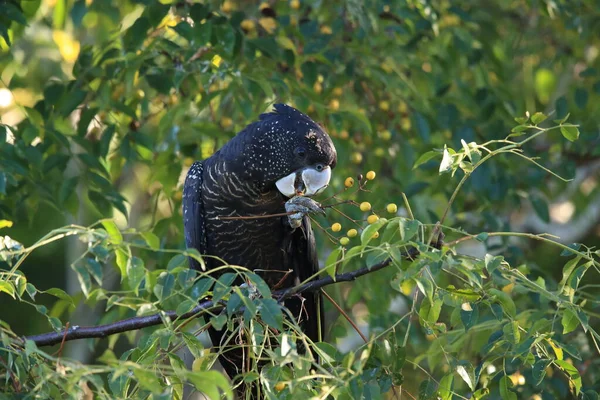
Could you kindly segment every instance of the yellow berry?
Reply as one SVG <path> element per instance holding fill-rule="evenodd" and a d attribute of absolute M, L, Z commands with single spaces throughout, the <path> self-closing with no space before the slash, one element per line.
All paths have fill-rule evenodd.
<path fill-rule="evenodd" d="M 379 236 L 379 232 L 375 232 L 372 236 L 373 239 L 377 239 Z"/>
<path fill-rule="evenodd" d="M 383 157 L 385 154 L 385 150 L 383 148 L 379 147 L 377 149 L 376 147 L 374 154 L 378 157 Z"/>
<path fill-rule="evenodd" d="M 406 117 L 408 118 L 402 118 L 401 123 L 401 125 L 402 129 L 407 131 L 410 130 L 412 125 L 411 122 L 410 118 Z"/>
<path fill-rule="evenodd" d="M 348 229 L 347 236 L 351 238 L 353 237 L 356 237 L 358 233 L 359 232 L 355 229 L 350 229 L 349 231 Z"/>
<path fill-rule="evenodd" d="M 337 111 L 339 108 L 340 104 L 338 99 L 332 99 L 329 104 L 329 106 L 332 110 Z"/>
<path fill-rule="evenodd" d="M 341 237 L 339 241 L 342 246 L 344 246 L 348 245 L 350 240 L 349 239 L 348 237 Z"/>
<path fill-rule="evenodd" d="M 332 92 L 334 96 L 339 97 L 343 94 L 343 92 L 342 88 L 338 87 L 335 87 Z"/>
<path fill-rule="evenodd" d="M 223 117 L 220 123 L 222 127 L 226 129 L 231 127 L 233 125 L 233 121 L 231 118 L 227 117 Z"/>
<path fill-rule="evenodd" d="M 406 103 L 402 101 L 402 102 L 399 103 L 398 107 L 398 111 L 401 113 L 406 113 L 408 111 L 408 107 Z"/>
<path fill-rule="evenodd" d="M 329 26 L 325 25 L 320 28 L 320 32 L 325 35 L 331 35 L 332 33 L 332 28 Z"/>
<path fill-rule="evenodd" d="M 349 188 L 353 186 L 354 184 L 354 179 L 351 177 L 347 177 L 344 182 L 344 186 L 347 188 Z"/>
<path fill-rule="evenodd" d="M 361 211 L 366 212 L 371 210 L 371 204 L 368 202 L 362 202 L 359 207 Z"/>
<path fill-rule="evenodd" d="M 241 28 L 246 31 L 254 31 L 256 26 L 254 21 L 249 19 L 244 19 L 240 24 Z"/>
<path fill-rule="evenodd" d="M 285 385 L 286 386 L 284 382 L 279 382 L 275 384 L 274 389 L 278 392 L 280 392 L 285 389 Z"/>
<path fill-rule="evenodd" d="M 378 221 L 379 219 L 379 217 L 378 216 L 373 214 L 374 215 L 370 215 L 367 219 L 367 222 L 370 224 L 372 224 Z"/>
<path fill-rule="evenodd" d="M 268 17 L 263 17 L 265 18 L 260 18 L 259 21 L 258 21 L 262 28 L 270 34 L 274 33 L 277 27 L 277 22 L 274 18 Z"/>
<path fill-rule="evenodd" d="M 192 165 L 195 160 L 191 157 L 185 157 L 183 161 L 183 165 L 188 167 Z"/>
<path fill-rule="evenodd" d="M 233 5 L 231 1 L 225 0 L 221 6 L 221 11 L 223 11 L 225 13 L 230 13 L 233 9 Z"/>
<path fill-rule="evenodd" d="M 314 89 L 315 93 L 320 94 L 322 91 L 322 87 L 321 83 L 317 82 L 316 81 L 313 87 L 313 91 Z"/>
<path fill-rule="evenodd" d="M 341 139 L 347 139 L 349 138 L 349 134 L 347 130 L 342 130 L 339 135 Z"/>
<path fill-rule="evenodd" d="M 259 5 L 259 10 L 264 10 L 262 9 L 270 8 L 269 4 L 266 2 L 264 2 Z"/>
<path fill-rule="evenodd" d="M 388 101 L 387 101 L 384 100 L 379 103 L 379 108 L 384 111 L 388 111 L 390 107 L 390 105 Z"/>
<path fill-rule="evenodd" d="M 376 175 L 377 174 L 373 171 L 368 171 L 366 174 L 366 178 L 367 180 L 371 180 L 375 179 Z"/>
<path fill-rule="evenodd" d="M 387 212 L 393 214 L 397 213 L 398 209 L 397 205 L 393 203 L 389 203 L 386 208 Z"/>
<path fill-rule="evenodd" d="M 362 154 L 359 152 L 355 152 L 351 154 L 351 161 L 356 164 L 360 164 L 362 162 L 363 158 Z"/>
<path fill-rule="evenodd" d="M 298 10 L 300 8 L 300 4 L 301 5 L 299 0 L 292 0 L 290 3 L 291 8 L 295 10 Z"/>
<path fill-rule="evenodd" d="M 341 231 L 342 226 L 341 225 L 340 223 L 335 223 L 333 224 L 332 224 L 331 228 L 333 232 L 337 232 Z"/>
<path fill-rule="evenodd" d="M 383 130 L 378 132 L 378 135 L 382 140 L 387 141 L 391 139 L 391 132 L 388 130 Z"/>

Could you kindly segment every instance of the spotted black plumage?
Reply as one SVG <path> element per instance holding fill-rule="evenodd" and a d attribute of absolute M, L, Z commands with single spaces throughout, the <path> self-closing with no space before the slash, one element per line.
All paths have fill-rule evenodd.
<path fill-rule="evenodd" d="M 236 220 L 220 219 L 222 217 L 276 214 L 285 212 L 285 203 L 288 199 L 277 190 L 276 181 L 302 168 L 334 168 L 336 163 L 336 152 L 331 140 L 321 127 L 304 114 L 290 106 L 277 104 L 272 112 L 262 114 L 257 122 L 250 124 L 208 159 L 193 164 L 188 173 L 184 187 L 183 200 L 184 228 L 187 248 L 196 248 L 202 254 L 218 257 L 205 259 L 208 268 L 214 268 L 222 264 L 219 258 L 229 264 L 243 266 L 257 271 L 271 287 L 280 282 L 288 270 L 293 271 L 282 284 L 288 287 L 306 279 L 318 271 L 318 265 L 313 234 L 309 218 L 304 215 L 300 229 L 292 229 L 286 217 Z M 312 340 L 318 340 L 317 322 L 318 297 L 309 293 L 305 298 L 306 315 L 302 327 Z M 243 355 L 237 350 L 226 354 L 221 361 L 231 378 L 242 371 L 241 360 Z M 300 316 L 301 300 L 295 298 L 285 302 L 293 315 Z M 212 329 L 210 333 L 214 344 L 219 345 L 224 332 Z M 191 267 L 199 269 L 198 262 L 191 260 Z"/>

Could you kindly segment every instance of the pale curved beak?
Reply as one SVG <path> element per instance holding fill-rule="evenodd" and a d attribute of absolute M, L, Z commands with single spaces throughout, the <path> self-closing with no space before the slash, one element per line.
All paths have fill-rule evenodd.
<path fill-rule="evenodd" d="M 302 196 L 313 196 L 323 191 L 328 186 L 331 176 L 331 168 L 327 166 L 320 171 L 313 168 L 307 168 L 296 171 L 280 179 L 276 182 L 276 186 L 281 193 L 287 197 Z"/>

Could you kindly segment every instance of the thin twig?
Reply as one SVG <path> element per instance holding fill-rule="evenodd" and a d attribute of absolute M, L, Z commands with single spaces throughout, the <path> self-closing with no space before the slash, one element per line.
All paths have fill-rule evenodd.
<path fill-rule="evenodd" d="M 287 216 L 297 213 L 298 212 L 292 211 L 292 212 L 288 212 L 271 214 L 262 215 L 242 216 L 219 216 L 215 217 L 215 219 L 220 220 L 240 220 L 261 219 L 278 217 Z"/>
<path fill-rule="evenodd" d="M 365 343 L 369 342 L 368 341 L 367 337 L 362 333 L 358 327 L 354 322 L 347 314 L 328 293 L 321 289 L 321 293 L 329 300 L 342 316 L 347 320 L 357 333 L 358 333 Z"/>

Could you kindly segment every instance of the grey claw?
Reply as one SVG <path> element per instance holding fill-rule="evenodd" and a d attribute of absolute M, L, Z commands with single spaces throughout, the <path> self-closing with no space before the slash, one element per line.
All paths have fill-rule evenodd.
<path fill-rule="evenodd" d="M 295 211 L 306 213 L 310 213 L 311 212 L 316 213 L 320 213 L 325 214 L 324 210 L 320 204 L 314 200 L 308 197 L 302 196 L 295 196 L 286 202 L 286 209 L 288 212 Z"/>
<path fill-rule="evenodd" d="M 297 196 L 292 198 L 285 203 L 285 207 L 287 212 L 291 212 L 295 213 L 288 216 L 288 220 L 290 225 L 293 229 L 297 228 L 301 226 L 303 216 L 312 213 L 316 213 L 325 214 L 324 210 L 319 203 L 315 201 L 308 197 L 302 196 Z"/>

